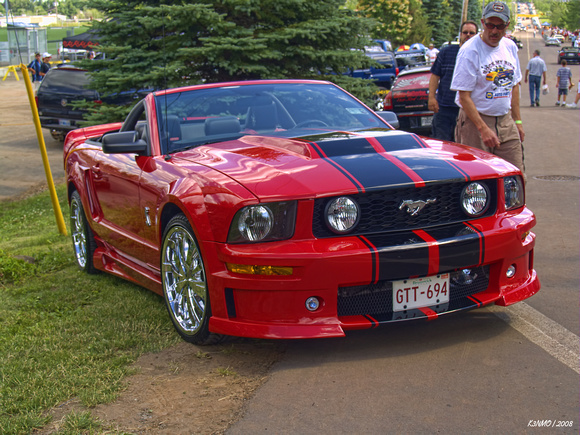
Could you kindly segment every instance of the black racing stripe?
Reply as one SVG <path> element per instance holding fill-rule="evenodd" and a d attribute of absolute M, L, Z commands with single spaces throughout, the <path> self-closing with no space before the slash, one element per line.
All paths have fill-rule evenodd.
<path fill-rule="evenodd" d="M 323 151 L 324 155 L 330 158 L 344 156 L 349 156 L 363 154 L 376 154 L 376 152 L 368 140 L 363 137 L 349 137 L 347 138 L 342 137 L 338 138 L 328 139 L 315 142 L 316 145 Z"/>
<path fill-rule="evenodd" d="M 481 248 L 479 264 L 484 264 L 485 260 L 485 237 L 483 233 L 478 229 L 474 226 L 473 226 L 469 223 L 467 222 L 464 224 L 477 234 L 480 240 L 481 244 Z"/>
<path fill-rule="evenodd" d="M 347 178 L 354 184 L 357 189 L 359 193 L 363 193 L 364 189 L 361 187 L 361 183 L 350 173 L 343 167 L 339 163 L 332 159 L 325 156 L 324 150 L 320 147 L 318 143 L 312 141 L 311 145 L 315 148 L 316 152 L 320 155 Z"/>
<path fill-rule="evenodd" d="M 444 229 L 424 230 L 438 242 L 439 250 L 439 271 L 447 271 L 455 269 L 479 265 L 483 264 L 483 235 L 475 229 L 468 225 L 461 224 L 457 226 L 458 229 L 453 236 L 450 236 L 448 229 Z"/>
<path fill-rule="evenodd" d="M 367 139 L 363 138 L 354 138 L 346 140 L 342 139 L 319 142 L 314 144 L 317 149 L 320 149 L 323 155 L 336 166 L 342 168 L 354 177 L 366 190 L 378 188 L 383 188 L 390 185 L 401 185 L 413 183 L 413 180 L 400 168 L 396 164 L 377 153 Z"/>
<path fill-rule="evenodd" d="M 432 158 L 436 155 L 428 150 L 424 153 L 405 153 L 396 151 L 405 151 L 410 149 L 429 148 L 425 142 L 414 134 L 406 134 L 397 136 L 377 136 L 376 139 L 388 153 L 389 152 L 407 166 L 413 169 L 416 174 L 425 182 L 444 179 L 449 180 L 459 180 L 464 181 L 469 180 L 468 175 L 456 165 L 446 160 L 438 158 Z"/>
<path fill-rule="evenodd" d="M 426 144 L 413 134 L 397 131 L 389 134 L 375 136 L 376 139 L 387 152 L 400 151 L 404 150 L 426 148 Z"/>
<path fill-rule="evenodd" d="M 429 248 L 426 242 L 422 241 L 415 235 L 409 233 L 409 240 L 413 243 L 387 246 L 386 245 L 384 236 L 368 236 L 369 241 L 374 245 L 378 253 L 379 264 L 378 277 L 379 280 L 391 280 L 402 279 L 415 276 L 427 276 L 429 268 Z M 410 239 L 414 237 L 414 240 Z"/>
<path fill-rule="evenodd" d="M 369 249 L 371 253 L 372 266 L 372 270 L 371 283 L 373 283 L 377 282 L 378 278 L 377 273 L 377 256 L 378 254 L 375 247 L 369 243 L 366 239 L 362 237 L 358 237 Z"/>

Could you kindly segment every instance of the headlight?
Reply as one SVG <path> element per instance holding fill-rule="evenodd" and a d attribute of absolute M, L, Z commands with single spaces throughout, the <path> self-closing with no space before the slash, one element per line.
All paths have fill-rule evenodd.
<path fill-rule="evenodd" d="M 464 210 L 468 215 L 474 217 L 482 215 L 487 209 L 489 205 L 489 193 L 486 186 L 477 182 L 474 182 L 467 185 L 463 190 L 461 197 L 461 203 Z"/>
<path fill-rule="evenodd" d="M 292 237 L 294 233 L 296 214 L 296 201 L 288 202 L 270 203 L 247 206 L 237 212 L 232 222 L 228 236 L 228 242 L 232 243 L 249 242 L 258 242 L 287 239 Z"/>
<path fill-rule="evenodd" d="M 523 183 L 521 177 L 517 176 L 512 177 L 506 177 L 504 180 L 504 184 L 505 206 L 506 210 L 509 210 L 521 207 L 525 204 L 524 188 Z"/>
<path fill-rule="evenodd" d="M 344 234 L 350 232 L 355 227 L 359 220 L 360 216 L 360 210 L 358 204 L 352 199 L 348 197 L 339 197 L 331 200 L 327 205 L 325 211 L 325 221 L 330 230 L 338 234 Z"/>

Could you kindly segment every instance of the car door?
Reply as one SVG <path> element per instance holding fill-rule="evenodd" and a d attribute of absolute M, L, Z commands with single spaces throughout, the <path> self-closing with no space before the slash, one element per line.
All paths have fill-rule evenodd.
<path fill-rule="evenodd" d="M 139 235 L 142 231 L 143 223 L 139 216 L 139 182 L 141 174 L 141 168 L 136 164 L 136 155 L 126 154 L 106 154 L 98 151 L 95 156 L 90 169 L 91 180 L 96 201 L 98 205 L 99 216 L 96 222 L 100 237 L 118 251 L 127 255 L 135 256 L 139 250 Z"/>

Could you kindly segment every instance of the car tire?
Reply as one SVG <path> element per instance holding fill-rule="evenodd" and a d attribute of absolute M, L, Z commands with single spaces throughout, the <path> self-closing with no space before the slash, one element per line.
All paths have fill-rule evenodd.
<path fill-rule="evenodd" d="M 90 274 L 93 274 L 98 272 L 94 265 L 93 258 L 96 247 L 96 242 L 92 231 L 87 221 L 80 195 L 76 190 L 71 194 L 70 207 L 70 218 L 71 236 L 77 265 L 83 271 Z"/>
<path fill-rule="evenodd" d="M 173 324 L 180 336 L 187 342 L 200 345 L 216 344 L 222 341 L 224 336 L 209 332 L 209 320 L 211 316 L 211 306 L 207 281 L 203 258 L 189 221 L 183 214 L 178 214 L 170 220 L 164 232 L 161 253 L 161 277 L 163 293 L 167 309 Z"/>

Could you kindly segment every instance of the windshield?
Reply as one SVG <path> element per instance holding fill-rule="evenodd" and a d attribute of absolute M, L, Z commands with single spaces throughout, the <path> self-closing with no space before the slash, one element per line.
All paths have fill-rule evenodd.
<path fill-rule="evenodd" d="M 252 85 L 228 86 L 205 89 L 196 89 L 156 96 L 156 102 L 160 135 L 165 152 L 172 152 L 206 143 L 235 139 L 247 134 L 263 134 L 287 137 L 296 137 L 312 134 L 312 129 L 327 131 L 349 131 L 380 127 L 386 128 L 385 124 L 369 109 L 340 89 L 331 84 L 295 83 L 268 83 Z"/>

